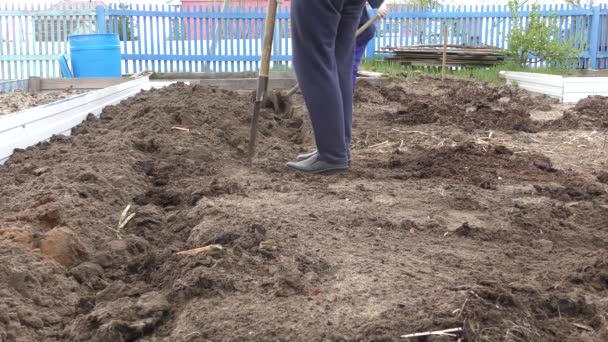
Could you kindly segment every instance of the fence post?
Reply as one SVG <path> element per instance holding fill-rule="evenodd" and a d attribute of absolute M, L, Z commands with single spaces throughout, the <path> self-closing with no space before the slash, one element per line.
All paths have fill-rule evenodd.
<path fill-rule="evenodd" d="M 366 48 L 365 57 L 366 59 L 375 57 L 376 47 L 376 42 L 378 33 L 377 29 L 373 37 L 368 43 Z M 369 12 L 370 18 L 373 18 L 376 14 L 377 9 L 371 9 Z M 378 21 L 374 24 L 376 24 L 380 21 Z"/>
<path fill-rule="evenodd" d="M 102 5 L 100 5 L 96 7 L 96 23 L 97 33 L 99 33 L 103 34 L 107 33 L 106 24 L 106 20 L 105 7 Z"/>
<path fill-rule="evenodd" d="M 599 44 L 600 36 L 599 38 L 600 26 L 600 7 L 596 5 L 592 9 L 593 12 L 591 20 L 589 40 L 589 56 L 590 54 L 589 67 L 591 69 L 598 69 L 598 58 Z"/>

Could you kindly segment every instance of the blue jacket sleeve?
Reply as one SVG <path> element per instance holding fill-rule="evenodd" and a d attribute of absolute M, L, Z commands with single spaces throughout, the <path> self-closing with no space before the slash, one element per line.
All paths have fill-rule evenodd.
<path fill-rule="evenodd" d="M 367 1 L 372 8 L 376 9 L 380 7 L 383 4 L 384 0 L 367 0 Z"/>

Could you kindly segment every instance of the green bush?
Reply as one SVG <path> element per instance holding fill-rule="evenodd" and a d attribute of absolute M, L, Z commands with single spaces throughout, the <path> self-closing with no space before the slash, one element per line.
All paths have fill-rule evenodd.
<path fill-rule="evenodd" d="M 548 21 L 540 15 L 538 4 L 532 5 L 527 24 L 525 26 L 521 24 L 519 11 L 523 3 L 518 0 L 509 0 L 509 6 L 511 14 L 511 19 L 513 24 L 509 33 L 509 53 L 523 66 L 528 65 L 532 55 L 536 57 L 537 62 L 543 61 L 548 67 L 572 68 L 575 64 L 577 58 L 581 51 L 575 47 L 575 39 L 558 38 L 561 33 L 561 28 L 550 20 L 555 19 L 555 14 L 551 14 Z"/>

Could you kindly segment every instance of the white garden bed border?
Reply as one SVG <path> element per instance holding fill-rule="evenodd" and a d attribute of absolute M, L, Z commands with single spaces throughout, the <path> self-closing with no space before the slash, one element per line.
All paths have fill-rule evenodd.
<path fill-rule="evenodd" d="M 582 99 L 595 95 L 608 96 L 608 77 L 584 76 L 567 76 L 551 75 L 523 72 L 516 72 L 504 71 L 500 73 L 506 80 L 508 84 L 515 84 L 520 88 L 533 92 L 544 94 L 557 98 L 563 103 L 575 103 Z"/>
<path fill-rule="evenodd" d="M 116 85 L 67 98 L 48 104 L 5 115 L 0 116 L 0 164 L 4 163 L 12 154 L 15 148 L 26 148 L 48 139 L 52 136 L 60 134 L 69 135 L 72 129 L 85 120 L 88 114 L 99 115 L 104 107 L 115 104 L 144 90 L 168 85 L 174 82 L 150 82 L 149 77 L 144 76 Z"/>

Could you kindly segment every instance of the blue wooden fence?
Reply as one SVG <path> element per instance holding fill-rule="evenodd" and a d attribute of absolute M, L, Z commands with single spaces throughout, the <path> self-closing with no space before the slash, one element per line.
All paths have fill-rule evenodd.
<path fill-rule="evenodd" d="M 100 18 L 107 17 L 109 25 L 99 30 L 118 34 L 122 37 L 123 69 L 127 74 L 143 70 L 151 70 L 163 72 L 180 71 L 191 72 L 214 71 L 235 71 L 256 70 L 261 56 L 265 11 L 265 7 L 235 7 L 223 8 L 218 6 L 179 8 L 159 6 L 133 6 L 128 9 L 113 5 L 108 8 L 97 7 L 98 22 L 103 22 Z M 289 28 L 289 14 L 287 6 L 278 8 L 272 58 L 274 68 L 286 67 L 291 59 L 291 46 Z M 116 23 L 129 21 L 129 25 L 119 25 Z"/>
<path fill-rule="evenodd" d="M 46 5 L 0 4 L 0 79 L 18 79 L 30 76 L 59 77 L 59 55 L 68 54 L 67 35 L 75 33 L 109 32 L 120 34 L 123 59 L 123 73 L 131 73 L 146 70 L 161 72 L 242 71 L 257 70 L 261 52 L 265 12 L 265 7 L 236 6 L 226 7 L 190 7 L 147 5 L 124 5 L 65 7 Z M 438 44 L 443 42 L 443 26 L 447 25 L 448 42 L 452 44 L 485 45 L 508 48 L 508 32 L 514 25 L 527 23 L 529 8 L 523 8 L 520 19 L 512 21 L 508 7 L 500 5 L 450 6 L 430 8 L 403 5 L 392 7 L 390 14 L 379 22 L 376 36 L 369 46 L 367 56 L 373 56 L 381 47 L 423 44 Z M 608 5 L 589 7 L 578 7 L 563 5 L 544 5 L 541 12 L 562 29 L 556 35 L 556 39 L 575 39 L 581 50 L 580 67 L 608 69 Z M 278 14 L 272 60 L 274 69 L 289 67 L 291 59 L 291 45 L 288 8 L 281 7 Z M 556 15 L 551 19 L 547 16 L 551 13 Z"/>
<path fill-rule="evenodd" d="M 513 27 L 525 27 L 529 21 L 531 6 L 527 5 L 520 10 L 520 17 L 514 21 L 507 5 L 488 5 L 446 6 L 418 11 L 411 5 L 393 7 L 391 13 L 378 24 L 379 28 L 374 41 L 369 44 L 367 54 L 371 55 L 382 47 L 393 46 L 408 46 L 420 44 L 442 44 L 444 40 L 444 25 L 447 26 L 448 44 L 460 44 L 476 46 L 492 46 L 504 49 L 508 49 L 508 35 Z M 579 68 L 607 69 L 608 47 L 608 5 L 590 7 L 580 6 L 562 5 L 544 5 L 538 11 L 548 21 L 560 28 L 554 37 L 560 41 L 567 40 L 574 42 L 576 48 L 581 50 Z M 544 65 L 542 61 L 538 65 Z"/>
<path fill-rule="evenodd" d="M 59 77 L 59 56 L 68 52 L 67 35 L 75 33 L 90 33 L 96 30 L 94 22 L 95 10 L 86 5 L 80 5 L 65 7 L 60 7 L 48 4 L 26 5 L 14 0 L 12 4 L 0 4 L 0 79 L 19 79 L 31 76 Z"/>

